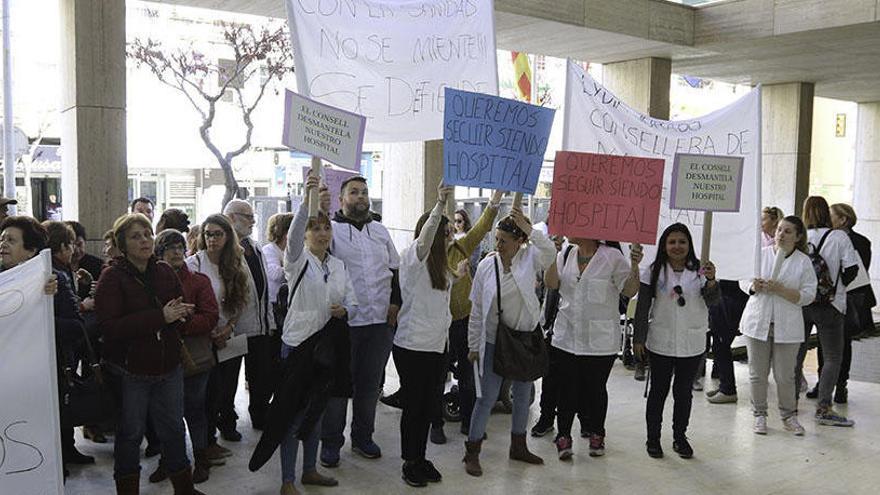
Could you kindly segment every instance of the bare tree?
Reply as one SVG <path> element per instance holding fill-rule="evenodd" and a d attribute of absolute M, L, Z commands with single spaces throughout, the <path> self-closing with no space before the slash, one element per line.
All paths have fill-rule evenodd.
<path fill-rule="evenodd" d="M 135 40 L 128 45 L 127 57 L 135 61 L 139 68 L 145 66 L 163 83 L 181 92 L 201 117 L 202 122 L 199 128 L 199 134 L 206 147 L 216 159 L 224 174 L 226 190 L 223 199 L 223 207 L 234 197 L 245 198 L 247 194 L 245 189 L 239 187 L 232 166 L 232 160 L 250 148 L 254 125 L 250 117 L 264 95 L 271 81 L 283 79 L 284 75 L 293 71 L 293 62 L 288 35 L 284 27 L 273 29 L 266 26 L 256 29 L 248 24 L 221 23 L 224 40 L 232 50 L 232 59 L 213 61 L 195 49 L 165 49 L 161 43 L 151 38 Z M 240 111 L 240 116 L 245 127 L 245 134 L 241 145 L 224 153 L 213 140 L 210 131 L 215 122 L 217 103 L 223 99 L 225 94 Z M 216 77 L 218 82 L 216 90 L 212 91 L 208 79 Z M 245 90 L 249 83 L 253 79 L 257 80 L 256 90 Z"/>

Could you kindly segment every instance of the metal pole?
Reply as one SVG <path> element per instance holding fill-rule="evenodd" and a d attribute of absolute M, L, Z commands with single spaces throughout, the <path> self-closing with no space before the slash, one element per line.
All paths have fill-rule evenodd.
<path fill-rule="evenodd" d="M 2 0 L 3 62 L 3 109 L 4 113 L 3 138 L 4 189 L 4 196 L 15 199 L 15 164 L 14 131 L 12 96 L 12 83 L 11 79 L 12 69 L 12 61 L 10 41 L 10 0 Z M 9 205 L 9 214 L 14 216 L 17 212 L 15 205 Z"/>

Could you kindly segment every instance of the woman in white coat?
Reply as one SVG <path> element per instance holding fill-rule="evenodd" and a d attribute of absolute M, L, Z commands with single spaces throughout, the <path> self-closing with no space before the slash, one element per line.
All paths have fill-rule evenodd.
<path fill-rule="evenodd" d="M 804 429 L 797 420 L 796 367 L 798 351 L 804 339 L 802 308 L 814 301 L 817 285 L 817 279 L 807 252 L 806 230 L 802 221 L 797 216 L 788 216 L 778 223 L 775 238 L 775 246 L 763 247 L 760 276 L 752 281 L 749 287 L 750 296 L 741 320 L 741 331 L 747 340 L 751 389 L 751 401 L 755 418 L 753 432 L 763 435 L 767 433 L 767 400 L 768 378 L 771 365 L 777 387 L 779 408 L 784 429 L 797 435 L 804 435 Z"/>
<path fill-rule="evenodd" d="M 654 262 L 642 272 L 635 317 L 634 352 L 642 359 L 647 349 L 651 368 L 649 392 L 646 409 L 647 440 L 646 445 L 648 455 L 654 458 L 664 457 L 660 441 L 663 410 L 673 377 L 672 391 L 674 400 L 673 429 L 673 449 L 681 458 L 692 458 L 693 450 L 686 437 L 692 402 L 692 385 L 705 350 L 708 325 L 708 305 L 716 304 L 720 298 L 720 290 L 715 278 L 715 267 L 710 261 L 701 267 L 695 253 L 691 234 L 685 224 L 675 223 L 665 229 L 658 242 L 658 251 Z"/>
<path fill-rule="evenodd" d="M 392 350 L 394 360 L 401 382 L 400 396 L 403 410 L 400 422 L 400 435 L 403 463 L 402 478 L 408 485 L 422 488 L 429 482 L 439 482 L 443 478 L 431 461 L 426 459 L 426 447 L 431 420 L 440 413 L 442 395 L 441 386 L 445 380 L 447 362 L 445 358 L 449 326 L 452 320 L 450 309 L 450 292 L 454 279 L 464 276 L 468 269 L 467 259 L 460 261 L 454 274 L 449 270 L 447 260 L 447 242 L 452 239 L 452 226 L 443 213 L 447 198 L 454 190 L 450 187 L 441 187 L 434 208 L 420 218 L 416 226 L 416 241 L 401 253 L 400 274 L 403 305 L 400 312 Z"/>
<path fill-rule="evenodd" d="M 540 322 L 541 308 L 534 288 L 536 278 L 553 263 L 556 252 L 555 244 L 539 230 L 534 228 L 518 207 L 496 225 L 496 251 L 487 255 L 477 268 L 471 292 L 472 307 L 469 322 L 469 360 L 478 362 L 482 395 L 476 401 L 472 415 L 464 460 L 468 474 L 479 477 L 482 473 L 479 457 L 482 441 L 491 410 L 504 379 L 493 371 L 493 364 L 496 332 L 499 322 L 497 302 L 500 296 L 501 319 L 510 328 L 516 331 L 532 332 Z M 540 465 L 544 460 L 528 451 L 526 443 L 526 433 L 532 382 L 512 381 L 513 409 L 509 458 Z M 496 273 L 501 274 L 496 282 Z"/>
<path fill-rule="evenodd" d="M 558 289 L 560 293 L 559 311 L 556 318 L 550 351 L 558 364 L 559 395 L 558 430 L 555 442 L 560 460 L 566 460 L 572 457 L 571 427 L 579 404 L 586 404 L 586 425 L 589 432 L 590 456 L 604 456 L 605 421 L 608 403 L 606 384 L 621 344 L 619 296 L 633 297 L 639 289 L 639 264 L 643 256 L 641 245 L 632 245 L 629 260 L 624 256 L 617 243 L 610 244 L 591 239 L 571 238 L 571 244 L 557 255 L 556 261 L 545 273 L 545 282 L 548 289 Z"/>

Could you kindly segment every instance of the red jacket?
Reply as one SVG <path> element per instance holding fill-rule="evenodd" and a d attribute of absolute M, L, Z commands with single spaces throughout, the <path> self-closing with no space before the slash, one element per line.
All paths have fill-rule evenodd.
<path fill-rule="evenodd" d="M 103 271 L 97 285 L 95 299 L 95 311 L 104 339 L 103 355 L 106 360 L 135 375 L 160 375 L 168 373 L 181 365 L 179 323 L 167 324 L 164 319 L 163 308 L 167 302 L 183 295 L 182 287 L 173 267 L 153 257 L 149 261 L 145 273 L 141 274 L 127 259 L 119 258 L 109 267 Z M 153 296 L 149 291 L 148 286 L 152 287 Z"/>
<path fill-rule="evenodd" d="M 194 368 L 187 370 L 186 377 L 209 371 L 214 364 L 214 355 L 210 332 L 215 329 L 219 319 L 219 310 L 210 280 L 206 275 L 196 272 L 190 272 L 185 263 L 177 272 L 183 288 L 184 301 L 195 305 L 193 316 L 179 326 Z"/>

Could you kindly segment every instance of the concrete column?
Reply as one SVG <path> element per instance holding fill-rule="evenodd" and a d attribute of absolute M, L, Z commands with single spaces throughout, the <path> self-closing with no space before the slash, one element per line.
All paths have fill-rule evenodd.
<path fill-rule="evenodd" d="M 443 140 L 433 140 L 424 142 L 396 143 L 386 145 L 384 155 L 385 171 L 383 189 L 383 223 L 389 230 L 398 250 L 402 250 L 412 242 L 415 225 L 422 214 L 434 205 L 437 197 L 437 187 L 443 176 Z"/>
<path fill-rule="evenodd" d="M 125 0 L 60 0 L 62 98 L 61 103 L 62 195 L 63 219 L 78 219 L 87 229 L 90 250 L 100 249 L 102 233 L 111 227 L 114 219 L 127 209 L 126 122 Z"/>
<path fill-rule="evenodd" d="M 880 242 L 880 201 L 876 196 L 880 188 L 880 102 L 858 104 L 856 157 L 853 206 L 858 218 L 855 230 L 869 238 L 872 242 L 876 253 Z M 875 255 L 869 271 L 875 294 L 880 295 L 880 263 Z"/>
<path fill-rule="evenodd" d="M 786 215 L 793 214 L 800 215 L 801 205 L 809 193 L 814 85 L 810 83 L 790 83 L 766 85 L 763 88 L 762 107 L 762 125 L 763 167 L 762 195 L 764 206 L 779 206 Z"/>
<path fill-rule="evenodd" d="M 670 113 L 670 97 L 671 63 L 670 59 L 650 58 L 639 59 L 607 64 L 603 66 L 603 84 L 625 103 L 632 108 L 646 113 L 655 118 L 668 120 Z"/>

